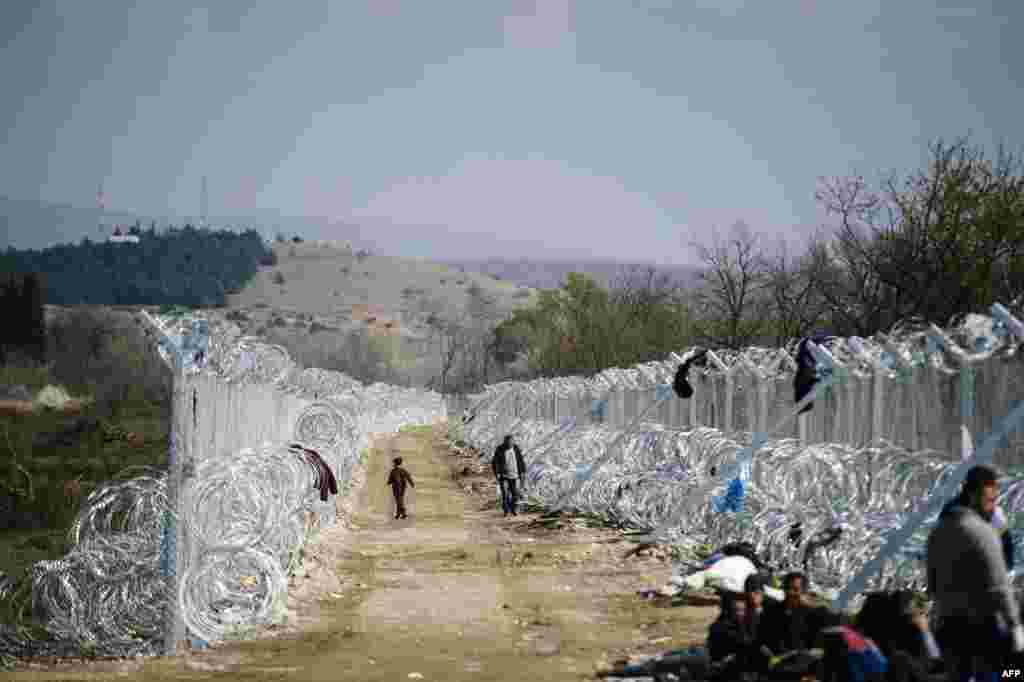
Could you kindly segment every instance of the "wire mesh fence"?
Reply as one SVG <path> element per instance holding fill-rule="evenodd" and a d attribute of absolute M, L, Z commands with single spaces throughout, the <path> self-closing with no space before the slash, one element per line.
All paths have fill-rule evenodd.
<path fill-rule="evenodd" d="M 871 339 L 830 339 L 814 347 L 816 388 L 796 407 L 793 380 L 798 360 L 785 350 L 753 348 L 738 352 L 707 352 L 707 365 L 690 370 L 691 397 L 682 400 L 672 386 L 678 365 L 699 355 L 693 350 L 667 361 L 605 371 L 591 378 L 571 377 L 491 386 L 468 411 L 463 438 L 488 455 L 506 434 L 516 434 L 529 462 L 528 495 L 539 506 L 576 510 L 605 517 L 609 522 L 652 531 L 649 538 L 673 542 L 692 560 L 725 542 L 748 541 L 779 567 L 806 568 L 816 586 L 838 597 L 898 531 L 908 535 L 865 580 L 863 587 L 922 586 L 924 541 L 937 513 L 922 521 L 919 514 L 935 496 L 949 494 L 972 450 L 964 445 L 966 435 L 1006 427 L 984 447 L 986 461 L 995 460 L 1007 473 L 1000 494 L 1020 542 L 1022 473 L 1017 418 L 1003 424 L 1024 396 L 1024 375 L 1017 352 L 1024 330 L 1016 319 L 995 308 L 992 317 L 973 315 L 960 327 L 946 331 L 933 327 L 906 328 Z M 820 552 L 808 552 L 823 536 L 839 536 Z M 814 403 L 810 413 L 797 414 L 808 401 Z"/>
<path fill-rule="evenodd" d="M 430 424 L 444 417 L 444 404 L 438 394 L 378 384 L 367 386 L 340 373 L 296 366 L 283 348 L 241 335 L 239 328 L 213 312 L 200 317 L 147 317 L 160 333 L 159 353 L 175 371 L 169 469 L 129 471 L 88 496 L 68 534 L 72 548 L 62 559 L 36 563 L 27 582 L 0 585 L 0 598 L 22 621 L 0 625 L 0 653 L 15 655 L 74 655 L 86 650 L 97 655 L 124 656 L 174 652 L 187 638 L 203 643 L 241 635 L 281 617 L 287 593 L 287 576 L 315 530 L 337 522 L 335 496 L 349 493 L 352 472 L 371 434 L 393 431 L 406 424 Z"/>

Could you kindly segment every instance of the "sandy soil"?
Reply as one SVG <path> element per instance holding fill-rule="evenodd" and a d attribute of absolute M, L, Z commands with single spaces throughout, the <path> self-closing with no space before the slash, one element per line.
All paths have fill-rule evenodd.
<path fill-rule="evenodd" d="M 496 490 L 472 454 L 450 452 L 439 428 L 432 432 L 406 433 L 376 440 L 365 475 L 367 482 L 342 511 L 349 522 L 322 532 L 306 563 L 307 577 L 296 578 L 289 600 L 289 622 L 252 641 L 227 643 L 176 657 L 129 661 L 38 664 L 7 674 L 10 680 L 197 680 L 201 679 L 284 680 L 587 680 L 611 659 L 701 643 L 716 610 L 712 607 L 668 607 L 639 600 L 635 590 L 666 583 L 672 569 L 663 556 L 626 556 L 635 546 L 614 530 L 586 528 L 572 522 L 555 529 L 539 523 L 536 513 L 504 519 L 496 508 Z M 392 458 L 401 454 L 417 485 L 411 496 L 409 520 L 393 520 L 393 502 L 384 481 Z"/>

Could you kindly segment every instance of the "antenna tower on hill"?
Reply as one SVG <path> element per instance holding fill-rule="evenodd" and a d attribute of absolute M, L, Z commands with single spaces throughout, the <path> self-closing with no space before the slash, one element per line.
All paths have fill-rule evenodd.
<path fill-rule="evenodd" d="M 97 203 L 99 211 L 98 224 L 98 232 L 102 235 L 104 232 L 104 223 L 103 223 L 105 211 L 105 200 L 106 202 L 102 181 L 100 182 L 97 194 Z"/>

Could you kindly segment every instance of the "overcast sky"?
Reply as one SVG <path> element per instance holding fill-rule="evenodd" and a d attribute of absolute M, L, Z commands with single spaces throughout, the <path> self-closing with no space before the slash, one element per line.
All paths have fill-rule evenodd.
<path fill-rule="evenodd" d="M 928 140 L 965 134 L 990 148 L 1000 140 L 1020 148 L 1024 86 L 1024 10 L 1020 0 L 748 0 L 657 2 L 542 0 L 535 2 L 387 0 L 210 1 L 205 7 L 184 0 L 11 2 L 0 5 L 0 195 L 93 206 L 102 180 L 110 209 L 197 215 L 202 175 L 208 176 L 210 215 L 248 215 L 262 212 L 446 228 L 452 235 L 424 245 L 425 256 L 444 257 L 446 240 L 477 231 L 513 241 L 505 255 L 542 255 L 541 250 L 588 249 L 595 257 L 685 262 L 694 260 L 685 246 L 741 219 L 763 234 L 805 233 L 824 219 L 813 198 L 817 176 L 919 168 Z"/>

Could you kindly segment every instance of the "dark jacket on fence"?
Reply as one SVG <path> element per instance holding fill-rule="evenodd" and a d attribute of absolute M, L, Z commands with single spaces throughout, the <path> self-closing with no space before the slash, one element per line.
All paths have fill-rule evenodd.
<path fill-rule="evenodd" d="M 317 477 L 316 486 L 319 490 L 320 494 L 320 500 L 326 502 L 328 499 L 329 495 L 337 495 L 338 491 L 336 479 L 330 467 L 316 451 L 309 449 L 297 444 L 293 444 L 290 449 L 303 457 L 315 472 Z"/>
<path fill-rule="evenodd" d="M 492 460 L 492 471 L 496 477 L 511 476 L 516 477 L 522 480 L 526 474 L 526 467 L 522 452 L 518 445 L 509 446 L 503 443 L 495 450 Z M 518 471 L 509 472 L 506 468 L 506 453 L 510 446 L 513 448 Z"/>

